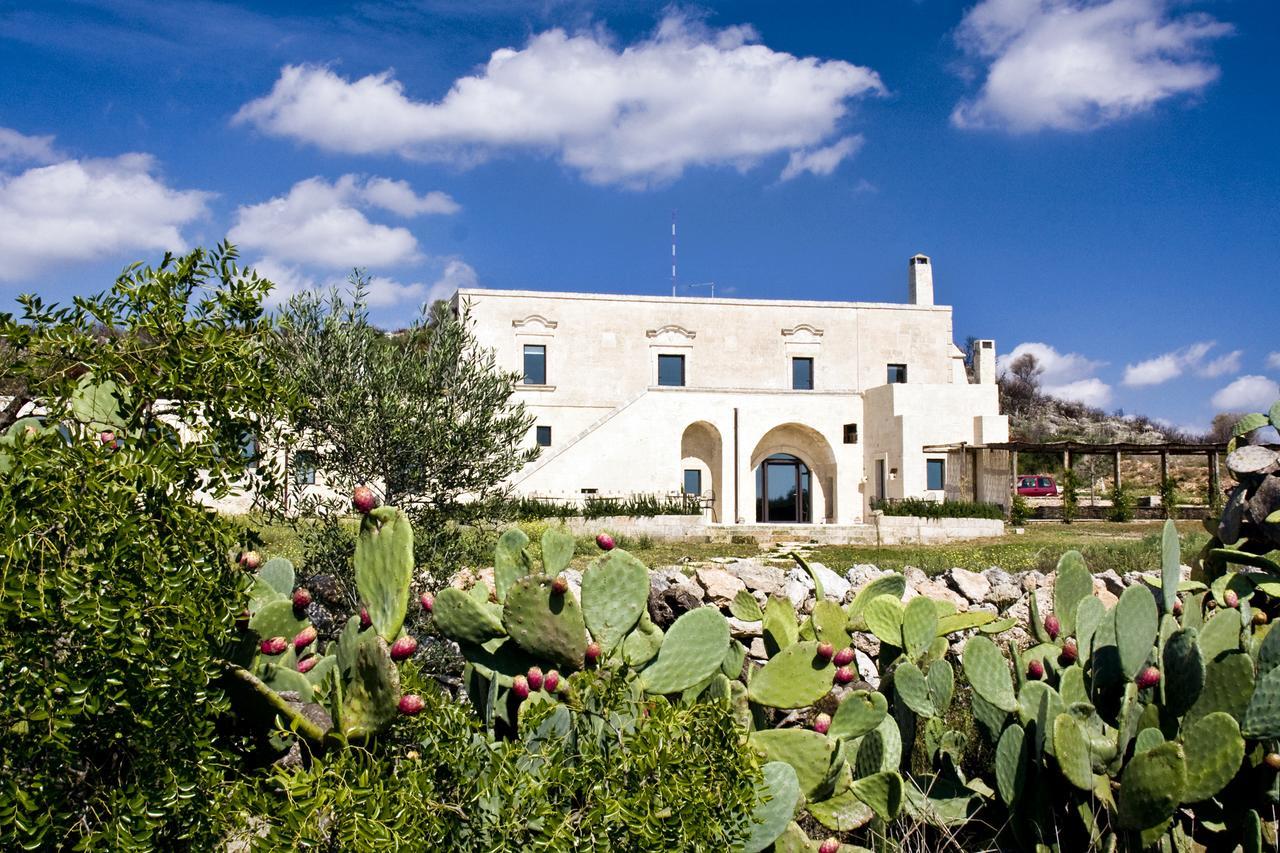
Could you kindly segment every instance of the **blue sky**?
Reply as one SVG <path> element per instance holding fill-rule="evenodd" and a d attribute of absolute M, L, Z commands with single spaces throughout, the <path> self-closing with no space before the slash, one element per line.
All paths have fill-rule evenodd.
<path fill-rule="evenodd" d="M 53 299 L 103 289 L 127 262 L 231 236 L 247 261 L 277 280 L 280 295 L 338 280 L 355 264 L 375 275 L 376 319 L 402 325 L 430 298 L 460 286 L 669 294 L 670 216 L 679 211 L 679 279 L 739 297 L 905 301 L 907 257 L 920 250 L 934 257 L 937 301 L 955 306 L 955 337 L 995 337 L 1000 351 L 1035 351 L 1049 368 L 1044 381 L 1062 395 L 1202 429 L 1217 410 L 1260 408 L 1280 394 L 1275 271 L 1280 260 L 1280 116 L 1275 112 L 1280 5 L 1266 0 L 901 0 L 701 4 L 398 0 L 380 3 L 0 2 L 0 301 L 31 290 Z"/>

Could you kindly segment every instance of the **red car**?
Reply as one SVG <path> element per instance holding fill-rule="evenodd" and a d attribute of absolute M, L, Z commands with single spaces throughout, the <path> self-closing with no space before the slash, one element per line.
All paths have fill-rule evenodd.
<path fill-rule="evenodd" d="M 1037 475 L 1023 475 L 1018 478 L 1017 487 L 1017 494 L 1028 497 L 1046 497 L 1058 495 L 1058 489 L 1054 477 Z"/>

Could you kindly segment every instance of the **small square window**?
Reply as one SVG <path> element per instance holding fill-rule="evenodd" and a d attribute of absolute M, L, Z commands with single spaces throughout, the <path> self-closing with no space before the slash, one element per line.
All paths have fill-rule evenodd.
<path fill-rule="evenodd" d="M 887 367 L 887 382 L 890 384 L 905 384 L 907 381 L 907 366 L 904 364 L 889 364 Z"/>
<path fill-rule="evenodd" d="M 305 450 L 299 450 L 294 455 L 292 476 L 294 484 L 298 486 L 315 485 L 317 468 L 317 456 L 313 451 Z"/>
<path fill-rule="evenodd" d="M 814 386 L 813 366 L 814 358 L 804 357 L 794 357 L 792 361 L 792 384 L 793 390 L 812 390 Z"/>
<path fill-rule="evenodd" d="M 692 495 L 700 495 L 702 492 L 702 472 L 698 469 L 685 469 L 683 473 L 683 489 L 684 493 Z"/>
<path fill-rule="evenodd" d="M 538 446 L 545 447 L 551 446 L 552 438 L 552 428 L 549 426 L 536 426 L 536 439 Z"/>
<path fill-rule="evenodd" d="M 848 444 L 858 444 L 858 424 L 845 424 L 843 428 L 843 443 Z"/>
<path fill-rule="evenodd" d="M 685 357 L 682 355 L 658 354 L 658 386 L 664 386 L 681 387 L 685 385 Z"/>
<path fill-rule="evenodd" d="M 523 349 L 523 384 L 534 385 L 546 385 L 546 347 L 542 345 L 525 345 Z"/>
<path fill-rule="evenodd" d="M 929 459 L 927 462 L 927 489 L 932 490 L 943 490 L 945 487 L 945 460 L 939 459 Z"/>

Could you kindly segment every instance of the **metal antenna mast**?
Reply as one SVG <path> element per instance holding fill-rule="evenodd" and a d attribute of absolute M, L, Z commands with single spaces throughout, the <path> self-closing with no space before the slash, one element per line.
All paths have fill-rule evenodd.
<path fill-rule="evenodd" d="M 677 275 L 676 233 L 676 210 L 673 209 L 672 214 L 671 236 L 672 242 L 671 252 L 672 270 L 671 276 L 672 286 L 672 296 L 676 297 Z"/>

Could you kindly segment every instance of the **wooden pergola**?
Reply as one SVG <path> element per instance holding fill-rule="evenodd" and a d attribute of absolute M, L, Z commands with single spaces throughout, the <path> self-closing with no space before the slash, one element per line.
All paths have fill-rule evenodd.
<path fill-rule="evenodd" d="M 1207 459 L 1210 493 L 1216 493 L 1220 487 L 1219 459 L 1226 451 L 1227 443 L 1208 443 L 1198 444 L 1171 442 L 1149 443 L 1120 442 L 1100 443 L 1073 441 L 1045 442 L 1012 441 L 977 445 L 964 444 L 931 446 L 923 448 L 926 452 L 959 451 L 972 456 L 973 470 L 980 470 L 980 458 L 988 457 L 994 452 L 1008 453 L 1009 499 L 1006 503 L 1006 511 L 1012 504 L 1012 497 L 1016 492 L 1016 481 L 1020 473 L 1018 461 L 1020 452 L 1061 455 L 1064 470 L 1071 470 L 1073 458 L 1080 456 L 1111 456 L 1113 460 L 1113 479 L 1118 488 L 1121 483 L 1121 460 L 1124 455 L 1152 455 L 1160 457 L 1160 482 L 1168 478 L 1168 460 L 1170 456 L 1203 456 Z M 978 500 L 975 481 L 975 500 Z"/>

